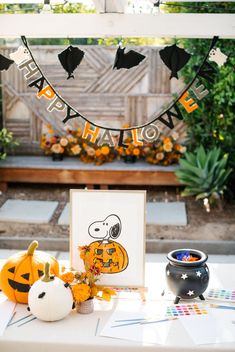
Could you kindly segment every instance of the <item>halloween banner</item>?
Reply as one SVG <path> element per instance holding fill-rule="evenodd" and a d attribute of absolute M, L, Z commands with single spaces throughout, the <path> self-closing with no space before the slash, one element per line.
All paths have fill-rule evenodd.
<path fill-rule="evenodd" d="M 160 133 L 158 125 L 162 124 L 166 126 L 170 129 L 173 129 L 175 125 L 173 119 L 183 120 L 183 116 L 181 110 L 185 110 L 188 114 L 199 108 L 200 101 L 208 95 L 209 91 L 201 80 L 212 82 L 217 70 L 206 60 L 213 61 L 220 67 L 226 62 L 227 56 L 221 52 L 219 48 L 215 48 L 218 37 L 213 38 L 207 53 L 204 58 L 200 66 L 196 68 L 196 75 L 171 104 L 150 121 L 141 125 L 124 128 L 115 128 L 102 126 L 91 121 L 81 114 L 61 97 L 56 91 L 45 76 L 36 62 L 25 37 L 21 37 L 24 45 L 19 47 L 18 50 L 10 55 L 11 60 L 15 61 L 18 67 L 23 73 L 29 87 L 35 88 L 37 99 L 47 100 L 47 111 L 50 113 L 57 111 L 61 112 L 62 120 L 65 123 L 72 119 L 77 118 L 81 119 L 85 122 L 82 137 L 93 143 L 100 145 L 108 144 L 110 146 L 117 144 L 123 147 L 127 147 L 124 143 L 126 131 L 130 131 L 133 139 L 133 143 L 137 145 L 142 145 L 143 141 L 152 142 L 156 141 L 159 137 Z M 160 55 L 165 64 L 171 69 L 171 76 L 177 76 L 177 71 L 189 60 L 191 55 L 174 45 L 161 50 Z M 64 68 L 68 72 L 69 78 L 72 77 L 73 70 L 79 63 L 85 54 L 79 50 L 79 59 L 75 62 L 74 67 L 68 69 L 63 60 L 64 56 L 63 52 L 59 54 L 59 58 Z M 176 66 L 170 64 L 170 55 L 176 56 L 177 53 L 179 57 L 179 61 Z M 118 68 L 117 57 L 115 59 L 115 66 Z M 64 50 L 69 53 L 72 48 Z M 142 58 L 138 58 L 136 62 Z"/>

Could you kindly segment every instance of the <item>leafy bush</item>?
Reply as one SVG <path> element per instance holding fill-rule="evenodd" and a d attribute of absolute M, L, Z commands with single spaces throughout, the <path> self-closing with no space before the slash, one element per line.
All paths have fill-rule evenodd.
<path fill-rule="evenodd" d="M 14 140 L 12 132 L 7 132 L 9 131 L 5 128 L 4 127 L 1 131 L 0 129 L 0 160 L 2 160 L 6 158 L 7 154 L 7 149 L 11 147 L 17 146 L 18 144 L 19 143 Z"/>

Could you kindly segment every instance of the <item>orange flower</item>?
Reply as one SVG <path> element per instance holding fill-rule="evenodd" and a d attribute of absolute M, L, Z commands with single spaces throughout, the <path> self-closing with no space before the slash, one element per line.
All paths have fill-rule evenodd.
<path fill-rule="evenodd" d="M 133 155 L 138 156 L 140 155 L 140 150 L 138 148 L 134 148 L 133 151 Z"/>
<path fill-rule="evenodd" d="M 101 154 L 101 150 L 99 149 L 98 148 L 95 152 L 96 157 L 99 157 Z"/>
<path fill-rule="evenodd" d="M 80 127 L 79 129 L 78 127 L 77 132 L 78 137 L 82 136 L 82 131 Z"/>
<path fill-rule="evenodd" d="M 163 147 L 164 151 L 169 152 L 171 152 L 173 147 L 173 144 L 170 142 L 163 145 Z"/>
<path fill-rule="evenodd" d="M 168 137 L 164 137 L 163 139 L 163 143 L 166 144 L 171 143 L 171 139 Z"/>
<path fill-rule="evenodd" d="M 73 273 L 71 272 L 67 272 L 65 273 L 60 276 L 61 280 L 63 280 L 65 282 L 69 283 L 73 282 L 73 281 L 75 277 Z"/>
<path fill-rule="evenodd" d="M 91 290 L 89 286 L 87 284 L 79 283 L 81 284 L 77 284 L 72 287 L 72 292 L 75 300 L 81 302 L 85 301 L 89 298 L 91 294 Z"/>
<path fill-rule="evenodd" d="M 108 155 L 110 152 L 110 150 L 108 146 L 102 146 L 101 149 L 101 154 L 106 155 Z"/>
<path fill-rule="evenodd" d="M 54 136 L 50 138 L 50 142 L 53 144 L 55 144 L 57 142 L 57 138 Z"/>
<path fill-rule="evenodd" d="M 176 151 L 180 151 L 181 147 L 181 145 L 179 144 L 175 144 L 174 148 Z"/>
<path fill-rule="evenodd" d="M 89 245 L 86 245 L 82 246 L 78 247 L 78 248 L 80 252 L 80 258 L 84 260 L 86 259 L 86 254 L 89 253 L 90 249 Z"/>
<path fill-rule="evenodd" d="M 92 285 L 94 286 L 91 286 L 91 297 L 94 297 L 98 294 L 99 290 L 96 285 Z"/>

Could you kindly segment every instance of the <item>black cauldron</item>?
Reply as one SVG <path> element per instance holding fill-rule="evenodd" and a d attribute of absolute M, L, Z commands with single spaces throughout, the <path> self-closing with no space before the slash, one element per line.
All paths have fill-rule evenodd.
<path fill-rule="evenodd" d="M 174 303 L 177 304 L 181 298 L 184 299 L 190 299 L 198 297 L 202 300 L 205 299 L 203 295 L 204 292 L 207 288 L 209 281 L 209 269 L 205 263 L 209 257 L 206 254 L 198 250 L 192 249 L 179 249 L 170 252 L 167 256 L 169 262 L 166 267 L 166 275 L 167 283 L 169 288 L 176 296 Z M 196 261 L 183 261 L 178 259 L 185 253 L 191 255 L 197 259 Z"/>

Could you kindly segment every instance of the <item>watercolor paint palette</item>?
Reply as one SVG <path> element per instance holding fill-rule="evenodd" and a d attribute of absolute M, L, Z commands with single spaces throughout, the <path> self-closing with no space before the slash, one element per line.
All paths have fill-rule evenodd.
<path fill-rule="evenodd" d="M 179 304 L 181 305 L 168 306 L 165 315 L 168 317 L 180 317 L 185 316 L 200 315 L 204 315 L 208 314 L 208 311 L 202 306 L 197 305 L 199 304 Z"/>
<path fill-rule="evenodd" d="M 207 294 L 207 298 L 210 299 L 218 300 L 222 301 L 231 302 L 235 303 L 235 290 L 217 289 L 210 289 L 208 293 Z"/>

